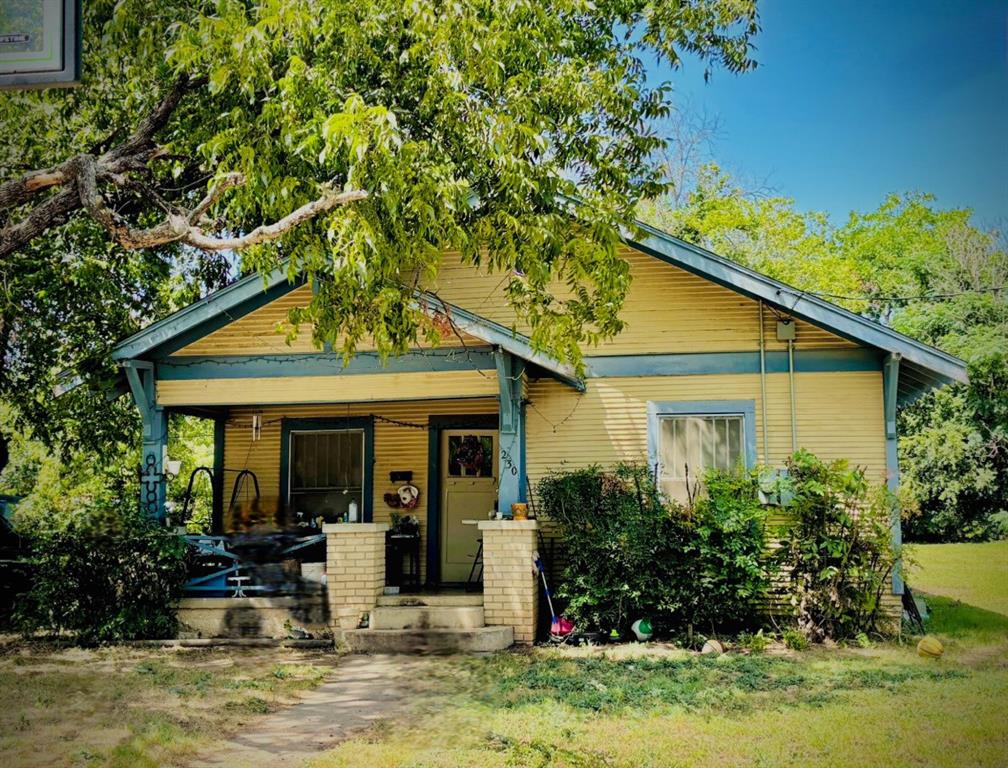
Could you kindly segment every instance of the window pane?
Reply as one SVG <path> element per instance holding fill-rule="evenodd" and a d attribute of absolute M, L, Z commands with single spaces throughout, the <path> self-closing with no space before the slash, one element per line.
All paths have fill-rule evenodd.
<path fill-rule="evenodd" d="M 728 434 L 727 433 L 728 459 L 728 463 L 727 468 L 732 469 L 744 463 L 743 459 L 744 453 L 742 430 L 742 418 L 733 418 L 727 420 Z"/>
<path fill-rule="evenodd" d="M 710 418 L 696 419 L 701 425 L 701 460 L 699 464 L 691 468 L 691 476 L 699 476 L 705 469 L 717 467 L 717 454 L 716 425 L 717 419 Z"/>
<path fill-rule="evenodd" d="M 688 474 L 691 479 L 697 479 L 708 469 L 730 470 L 745 462 L 743 420 L 741 416 L 668 416 L 659 418 L 659 450 L 660 474 L 663 482 L 683 481 Z"/>
<path fill-rule="evenodd" d="M 663 475 L 674 476 L 679 464 L 677 451 L 681 452 L 678 437 L 679 420 L 668 418 L 659 419 L 659 454 L 658 458 Z"/>
<path fill-rule="evenodd" d="M 360 488 L 363 483 L 363 432 L 359 430 L 347 430 L 335 432 L 313 432 L 293 433 L 291 437 L 291 491 L 331 488 L 330 489 Z"/>

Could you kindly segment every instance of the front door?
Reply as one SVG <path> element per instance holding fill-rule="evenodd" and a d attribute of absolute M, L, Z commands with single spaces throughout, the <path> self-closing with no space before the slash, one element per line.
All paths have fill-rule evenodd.
<path fill-rule="evenodd" d="M 494 429 L 445 429 L 441 437 L 441 518 L 440 522 L 441 580 L 446 583 L 463 582 L 468 578 L 478 547 L 479 530 L 474 522 L 487 519 L 490 512 L 494 510 L 497 494 L 498 460 L 498 431 Z"/>

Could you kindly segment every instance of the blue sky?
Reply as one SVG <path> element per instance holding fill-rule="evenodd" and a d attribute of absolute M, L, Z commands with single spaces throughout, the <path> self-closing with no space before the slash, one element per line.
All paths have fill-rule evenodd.
<path fill-rule="evenodd" d="M 758 70 L 738 76 L 717 69 L 704 85 L 702 67 L 693 63 L 676 72 L 655 68 L 653 81 L 672 81 L 679 101 L 718 117 L 721 129 L 714 153 L 719 162 L 742 177 L 766 182 L 774 193 L 793 197 L 802 210 L 826 210 L 837 224 L 852 210 L 874 210 L 888 192 L 920 191 L 934 193 L 940 207 L 972 207 L 978 225 L 1006 227 L 1008 217 L 1008 0 L 909 0 L 828 2 L 788 0 L 765 0 L 760 5 L 762 31 L 756 39 Z"/>

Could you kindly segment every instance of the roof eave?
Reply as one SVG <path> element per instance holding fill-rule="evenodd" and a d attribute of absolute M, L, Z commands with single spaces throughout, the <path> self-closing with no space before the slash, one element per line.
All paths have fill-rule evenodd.
<path fill-rule="evenodd" d="M 289 280 L 288 268 L 285 262 L 265 276 L 254 273 L 216 291 L 161 320 L 155 322 L 116 345 L 112 353 L 112 360 L 120 361 L 138 358 L 207 321 L 211 320 Z M 300 283 L 291 282 L 292 286 Z"/>
<path fill-rule="evenodd" d="M 550 356 L 534 350 L 529 339 L 525 336 L 494 322 L 454 305 L 443 301 L 431 293 L 417 291 L 417 301 L 429 312 L 439 312 L 450 318 L 450 322 L 460 331 L 482 340 L 541 368 L 557 379 L 581 392 L 585 392 L 585 383 L 577 374 L 573 367 Z"/>
<path fill-rule="evenodd" d="M 795 316 L 831 331 L 850 340 L 902 355 L 904 359 L 932 371 L 950 381 L 967 382 L 968 378 L 965 362 L 936 348 L 923 344 L 892 329 L 735 263 L 697 246 L 687 243 L 642 223 L 637 223 L 640 234 L 621 228 L 621 238 L 627 245 L 757 300 L 763 300 Z"/>

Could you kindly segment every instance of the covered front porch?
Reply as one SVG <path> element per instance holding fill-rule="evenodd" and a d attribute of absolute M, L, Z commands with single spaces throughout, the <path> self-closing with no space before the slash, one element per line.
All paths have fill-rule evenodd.
<path fill-rule="evenodd" d="M 291 361 L 275 368 L 273 377 L 238 376 L 221 361 L 179 360 L 151 363 L 128 361 L 124 367 L 145 422 L 141 502 L 149 514 L 174 526 L 186 525 L 185 510 L 165 503 L 168 483 L 188 484 L 191 478 L 172 476 L 173 463 L 168 451 L 170 413 L 180 413 L 214 420 L 214 463 L 192 480 L 213 485 L 213 512 L 209 529 L 190 539 L 208 556 L 242 550 L 259 558 L 272 552 L 274 560 L 320 561 L 322 528 L 327 524 L 386 523 L 406 562 L 390 569 L 391 585 L 400 587 L 441 586 L 477 581 L 478 569 L 473 568 L 479 536 L 474 522 L 495 516 L 510 518 L 512 504 L 526 498 L 523 383 L 526 363 L 499 348 L 445 353 L 432 351 L 417 353 L 431 371 L 396 371 L 403 361 L 395 359 L 387 373 L 355 373 L 348 369 L 338 376 L 307 376 Z M 206 578 L 194 591 L 221 590 L 221 581 Z M 246 582 L 243 591 L 262 592 L 269 586 Z M 458 367 L 460 356 L 466 367 L 461 370 L 438 370 Z M 205 379 L 209 367 L 221 376 Z"/>
<path fill-rule="evenodd" d="M 530 572 L 536 524 L 511 521 L 512 506 L 527 499 L 525 394 L 529 382 L 548 376 L 583 391 L 584 385 L 569 367 L 532 350 L 528 337 L 430 295 L 417 294 L 417 307 L 451 330 L 439 347 L 417 348 L 385 360 L 365 343 L 350 360 L 300 333 L 285 342 L 277 327 L 310 296 L 310 288 L 279 269 L 265 278 L 253 274 L 119 343 L 114 352 L 144 424 L 139 502 L 148 515 L 173 527 L 186 524 L 184 511 L 166 505 L 168 483 L 186 484 L 168 450 L 171 413 L 214 420 L 213 466 L 199 470 L 214 490 L 209 528 L 188 535 L 201 563 L 188 586 L 193 599 L 254 601 L 325 595 L 327 625 L 347 630 L 369 625 L 370 614 L 386 592 L 482 586 L 487 625 L 515 625 L 514 638 L 530 640 L 535 583 Z M 509 558 L 515 547 L 493 547 L 511 535 L 523 541 L 521 558 Z"/>

